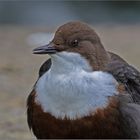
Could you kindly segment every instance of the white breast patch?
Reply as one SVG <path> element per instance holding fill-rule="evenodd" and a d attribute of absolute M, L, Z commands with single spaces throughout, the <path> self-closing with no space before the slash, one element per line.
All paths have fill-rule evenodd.
<path fill-rule="evenodd" d="M 57 118 L 63 119 L 65 117 L 72 119 L 80 118 L 86 116 L 87 116 L 92 112 L 93 112 L 98 108 L 102 108 L 107 106 L 108 104 L 108 97 L 118 94 L 116 89 L 117 85 L 116 81 L 111 74 L 106 73 L 101 71 L 86 71 L 81 68 L 77 69 L 77 65 L 73 65 L 71 71 L 71 69 L 65 73 L 63 69 L 63 73 L 59 73 L 55 72 L 51 69 L 42 76 L 38 81 L 36 85 L 36 92 L 37 94 L 36 99 L 36 103 L 40 104 L 44 112 L 48 112 L 49 113 Z M 76 59 L 82 59 L 84 58 L 80 58 L 78 55 Z M 57 68 L 53 66 L 53 70 L 55 68 L 57 71 Z M 76 67 L 74 71 L 74 66 Z"/>

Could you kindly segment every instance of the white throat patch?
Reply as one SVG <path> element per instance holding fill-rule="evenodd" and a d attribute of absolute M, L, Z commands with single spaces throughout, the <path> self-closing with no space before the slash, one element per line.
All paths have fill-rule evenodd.
<path fill-rule="evenodd" d="M 36 85 L 36 92 L 37 94 L 36 99 L 36 103 L 40 104 L 44 112 L 47 112 L 56 117 L 62 119 L 66 117 L 69 119 L 74 119 L 79 118 L 90 115 L 90 113 L 95 111 L 98 108 L 102 108 L 107 106 L 108 104 L 108 97 L 115 95 L 115 94 L 117 94 L 116 86 L 117 88 L 117 83 L 113 76 L 107 73 L 99 71 L 91 71 L 91 69 L 89 65 L 85 59 L 78 54 L 74 53 L 70 53 L 64 52 L 53 56 L 52 59 L 52 65 L 51 69 L 42 76 L 38 81 Z"/>

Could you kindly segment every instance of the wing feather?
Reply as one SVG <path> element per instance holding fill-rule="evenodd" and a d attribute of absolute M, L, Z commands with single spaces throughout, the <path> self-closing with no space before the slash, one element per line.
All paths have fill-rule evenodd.
<path fill-rule="evenodd" d="M 52 62 L 51 64 L 51 59 L 50 58 L 44 62 L 41 66 L 39 70 L 39 77 L 41 77 L 44 73 L 50 69 Z"/>
<path fill-rule="evenodd" d="M 125 85 L 125 87 L 127 91 L 131 96 L 132 97 L 134 102 L 140 104 L 140 73 L 137 69 L 130 65 L 120 57 L 117 55 L 110 52 L 109 53 L 111 57 L 111 60 L 109 64 L 108 65 L 108 72 L 110 72 L 115 77 L 118 82 L 120 82 Z"/>

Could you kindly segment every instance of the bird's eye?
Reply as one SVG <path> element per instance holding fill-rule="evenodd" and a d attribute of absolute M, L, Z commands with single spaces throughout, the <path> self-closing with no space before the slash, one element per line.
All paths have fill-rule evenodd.
<path fill-rule="evenodd" d="M 78 40 L 75 40 L 71 42 L 72 47 L 74 47 L 78 46 L 78 42 L 79 44 Z"/>

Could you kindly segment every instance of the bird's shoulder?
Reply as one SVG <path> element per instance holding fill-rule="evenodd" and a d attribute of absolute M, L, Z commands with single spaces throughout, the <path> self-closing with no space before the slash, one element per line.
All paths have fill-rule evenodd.
<path fill-rule="evenodd" d="M 52 62 L 51 63 L 51 58 L 50 58 L 44 62 L 41 66 L 39 70 L 39 77 L 40 77 L 46 72 L 50 69 Z"/>
<path fill-rule="evenodd" d="M 111 60 L 110 61 L 107 67 L 107 71 L 113 75 L 118 82 L 123 84 L 125 86 L 126 90 L 131 96 L 132 98 L 135 103 L 140 104 L 140 73 L 137 69 L 130 65 L 124 60 L 119 56 L 113 53 L 109 52 Z"/>
<path fill-rule="evenodd" d="M 130 65 L 124 60 L 119 56 L 113 53 L 109 52 L 111 59 L 111 60 L 108 66 L 108 72 L 110 72 L 115 78 L 118 82 L 122 84 L 125 89 L 126 90 L 122 92 L 125 94 L 120 94 L 118 97 L 120 104 L 119 109 L 121 113 L 122 116 L 121 119 L 123 125 L 123 129 L 124 129 L 126 134 L 133 138 L 139 138 L 140 136 L 140 126 L 139 128 L 140 120 L 140 81 L 140 73 L 137 69 Z"/>

